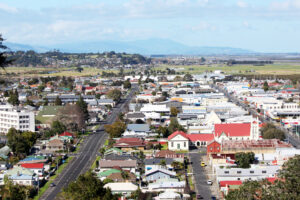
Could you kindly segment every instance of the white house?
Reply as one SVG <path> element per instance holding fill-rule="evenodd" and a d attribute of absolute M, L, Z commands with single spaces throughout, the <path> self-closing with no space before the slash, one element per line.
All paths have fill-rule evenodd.
<path fill-rule="evenodd" d="M 171 150 L 179 151 L 182 150 L 189 150 L 189 139 L 183 131 L 176 131 L 168 137 L 168 149 Z"/>

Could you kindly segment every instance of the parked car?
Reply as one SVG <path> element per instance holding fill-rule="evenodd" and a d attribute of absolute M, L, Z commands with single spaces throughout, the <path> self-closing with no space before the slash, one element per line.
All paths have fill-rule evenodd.
<path fill-rule="evenodd" d="M 196 197 L 196 199 L 203 199 L 203 197 L 199 194 L 197 194 Z"/>
<path fill-rule="evenodd" d="M 211 180 L 207 180 L 207 184 L 210 185 L 214 184 L 213 183 Z"/>

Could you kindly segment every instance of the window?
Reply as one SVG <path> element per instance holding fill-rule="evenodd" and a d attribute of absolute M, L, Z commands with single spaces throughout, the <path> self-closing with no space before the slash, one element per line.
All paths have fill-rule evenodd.
<path fill-rule="evenodd" d="M 211 152 L 213 149 L 211 146 L 210 148 Z"/>
<path fill-rule="evenodd" d="M 219 150 L 219 147 L 217 147 L 217 150 Z"/>
<path fill-rule="evenodd" d="M 225 174 L 229 174 L 229 171 L 224 171 Z"/>
<path fill-rule="evenodd" d="M 253 172 L 255 171 L 250 171 L 251 174 L 255 173 Z"/>
<path fill-rule="evenodd" d="M 241 174 L 242 172 L 241 171 L 237 171 L 237 174 Z"/>
<path fill-rule="evenodd" d="M 171 147 L 174 147 L 174 142 L 171 142 Z"/>
<path fill-rule="evenodd" d="M 265 170 L 263 170 L 262 173 L 264 173 L 264 174 L 268 172 Z"/>
<path fill-rule="evenodd" d="M 186 147 L 186 142 L 184 142 L 184 147 Z"/>
<path fill-rule="evenodd" d="M 180 143 L 177 144 L 177 149 L 180 149 Z"/>

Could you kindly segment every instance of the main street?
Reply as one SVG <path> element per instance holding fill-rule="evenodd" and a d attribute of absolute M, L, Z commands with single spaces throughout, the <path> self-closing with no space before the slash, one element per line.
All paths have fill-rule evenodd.
<path fill-rule="evenodd" d="M 212 87 L 213 87 L 221 92 L 232 102 L 239 106 L 240 106 L 247 111 L 253 116 L 257 116 L 260 120 L 261 122 L 266 123 L 273 123 L 276 127 L 280 129 L 284 132 L 287 139 L 289 143 L 291 143 L 294 147 L 299 148 L 300 148 L 300 140 L 294 135 L 289 131 L 280 125 L 279 125 L 276 123 L 275 123 L 268 117 L 260 115 L 257 111 L 249 106 L 239 99 L 228 93 L 227 91 L 220 87 L 216 85 L 212 85 Z"/>
<path fill-rule="evenodd" d="M 96 157 L 99 150 L 104 144 L 108 136 L 104 131 L 104 125 L 102 125 L 97 129 L 97 133 L 89 135 L 82 145 L 79 154 L 72 159 L 72 160 L 62 172 L 54 181 L 55 187 L 51 187 L 44 193 L 40 199 L 47 200 L 53 200 L 62 190 L 65 187 L 71 182 L 75 180 L 79 175 L 84 173 L 89 170 Z M 137 90 L 139 86 L 133 86 L 131 92 L 127 95 L 125 99 L 122 99 L 121 101 L 107 118 L 105 123 L 110 124 L 114 122 L 117 118 L 120 113 L 124 111 L 125 105 L 129 103 L 134 94 Z"/>
<path fill-rule="evenodd" d="M 207 181 L 204 169 L 201 167 L 200 162 L 201 156 L 205 155 L 205 153 L 201 153 L 197 152 L 198 153 L 191 153 L 189 154 L 190 160 L 192 163 L 193 172 L 195 189 L 196 189 L 196 193 L 201 195 L 203 198 L 204 199 L 211 199 L 211 192 L 209 187 L 210 187 L 207 183 Z"/>

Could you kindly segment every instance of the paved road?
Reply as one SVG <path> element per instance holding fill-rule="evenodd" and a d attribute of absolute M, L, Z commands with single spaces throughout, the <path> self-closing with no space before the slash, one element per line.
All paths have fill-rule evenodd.
<path fill-rule="evenodd" d="M 53 182 L 57 185 L 54 187 L 50 187 L 43 195 L 40 199 L 45 200 L 53 200 L 62 189 L 67 186 L 70 182 L 75 180 L 79 175 L 84 173 L 89 170 L 96 157 L 99 150 L 104 144 L 107 138 L 107 134 L 103 130 L 103 125 L 98 128 L 98 129 L 96 134 L 89 135 L 82 145 L 80 151 L 67 166 L 62 172 Z M 135 86 L 125 99 L 121 100 L 121 101 L 107 118 L 106 122 L 109 124 L 113 123 L 121 112 L 123 112 L 126 104 L 129 103 L 134 93 L 138 88 Z"/>
<path fill-rule="evenodd" d="M 191 153 L 189 154 L 190 160 L 192 163 L 193 173 L 195 184 L 196 193 L 201 195 L 205 200 L 211 199 L 211 192 L 209 187 L 211 186 L 207 185 L 207 181 L 204 169 L 201 167 L 200 163 L 200 159 L 201 155 L 205 155 L 205 153 L 201 153 L 197 152 L 199 153 Z"/>
<path fill-rule="evenodd" d="M 254 116 L 259 118 L 261 122 L 266 123 L 272 123 L 284 132 L 287 139 L 289 143 L 293 145 L 296 148 L 300 149 L 300 140 L 294 135 L 285 128 L 273 122 L 269 117 L 260 115 L 256 110 L 250 107 L 242 101 L 234 96 L 229 94 L 227 91 L 220 87 L 216 85 L 211 85 L 216 89 L 217 89 L 221 92 L 232 102 L 239 106 L 240 106 Z"/>

